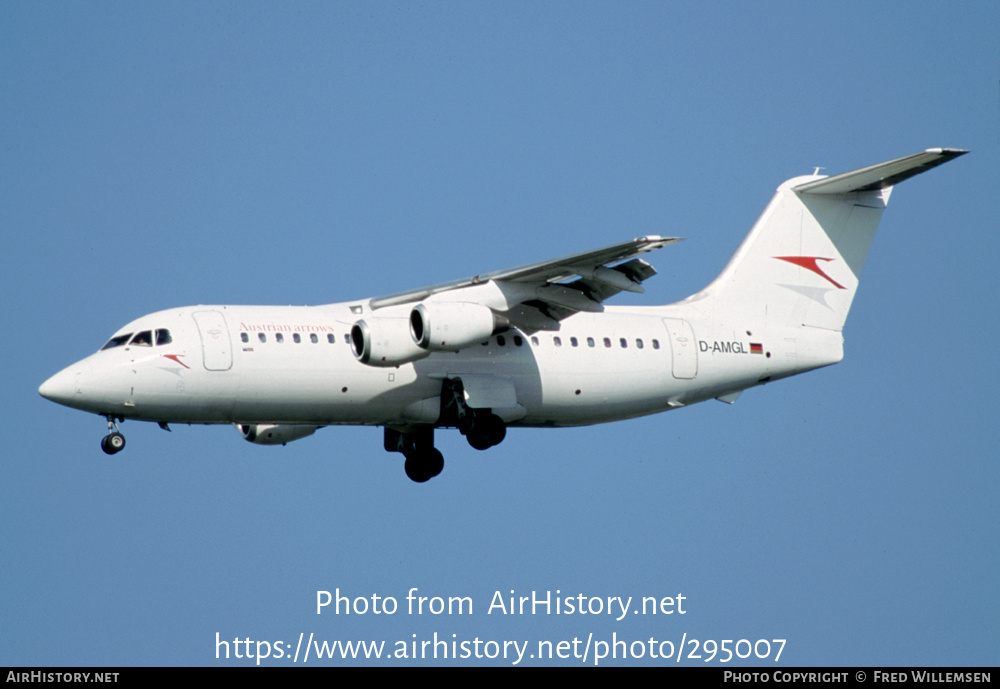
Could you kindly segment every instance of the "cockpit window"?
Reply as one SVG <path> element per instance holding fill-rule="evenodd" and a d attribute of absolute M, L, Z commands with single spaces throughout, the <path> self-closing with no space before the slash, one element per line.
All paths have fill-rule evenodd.
<path fill-rule="evenodd" d="M 156 339 L 156 346 L 162 345 L 169 344 L 173 341 L 168 329 L 158 329 L 155 331 Z"/>
<path fill-rule="evenodd" d="M 132 337 L 132 333 L 128 333 L 123 335 L 117 336 L 108 341 L 102 348 L 102 351 L 120 346 L 125 344 Z"/>
<path fill-rule="evenodd" d="M 129 344 L 133 346 L 152 346 L 153 343 L 151 331 L 143 331 L 136 334 L 132 339 Z"/>

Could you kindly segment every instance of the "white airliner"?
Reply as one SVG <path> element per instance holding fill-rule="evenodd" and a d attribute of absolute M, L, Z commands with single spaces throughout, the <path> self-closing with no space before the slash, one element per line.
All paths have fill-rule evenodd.
<path fill-rule="evenodd" d="M 110 455 L 126 445 L 117 423 L 129 419 L 167 423 L 234 424 L 245 439 L 258 444 L 286 444 L 332 424 L 384 426 L 384 449 L 404 454 L 406 475 L 420 483 L 441 473 L 444 459 L 432 442 L 435 428 L 455 427 L 480 451 L 501 443 L 509 426 L 572 426 L 608 422 L 670 410 L 713 398 L 732 404 L 744 389 L 839 362 L 843 355 L 842 330 L 878 223 L 895 184 L 967 152 L 938 148 L 835 176 L 808 175 L 785 181 L 721 274 L 702 291 L 666 306 L 610 307 L 603 302 L 621 291 L 642 292 L 641 283 L 656 272 L 640 255 L 680 240 L 651 235 L 600 249 L 397 294 L 315 307 L 205 305 L 172 309 L 144 316 L 120 329 L 100 350 L 43 382 L 38 393 L 52 401 L 106 417 L 109 432 L 100 445 Z"/>

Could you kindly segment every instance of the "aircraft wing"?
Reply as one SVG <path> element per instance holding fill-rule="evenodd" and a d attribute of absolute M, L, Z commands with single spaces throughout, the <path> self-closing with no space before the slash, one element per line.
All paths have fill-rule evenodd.
<path fill-rule="evenodd" d="M 580 311 L 603 312 L 602 301 L 622 291 L 643 292 L 640 282 L 656 274 L 655 268 L 637 256 L 682 240 L 672 237 L 646 236 L 599 249 L 568 255 L 555 259 L 473 276 L 463 279 L 372 299 L 369 304 L 373 310 L 396 305 L 420 301 L 435 294 L 460 290 L 493 282 L 515 297 L 516 303 L 503 313 L 512 322 L 528 330 L 557 328 L 560 320 Z"/>

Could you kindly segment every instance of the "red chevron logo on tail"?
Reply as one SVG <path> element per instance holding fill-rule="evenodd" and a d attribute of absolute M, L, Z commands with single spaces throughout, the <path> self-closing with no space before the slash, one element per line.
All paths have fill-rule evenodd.
<path fill-rule="evenodd" d="M 816 261 L 832 261 L 835 259 L 809 256 L 779 256 L 774 258 L 791 263 L 807 269 L 822 277 L 839 289 L 847 289 L 845 287 L 834 280 L 821 269 Z"/>

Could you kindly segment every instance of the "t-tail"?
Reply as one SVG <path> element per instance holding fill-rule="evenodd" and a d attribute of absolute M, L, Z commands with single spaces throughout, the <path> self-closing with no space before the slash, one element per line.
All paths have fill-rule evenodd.
<path fill-rule="evenodd" d="M 731 323 L 772 332 L 787 328 L 815 328 L 839 333 L 844 326 L 875 232 L 894 185 L 968 152 L 963 150 L 937 148 L 831 177 L 812 175 L 794 178 L 780 185 L 774 197 L 723 271 L 708 287 L 684 301 L 717 323 Z"/>

